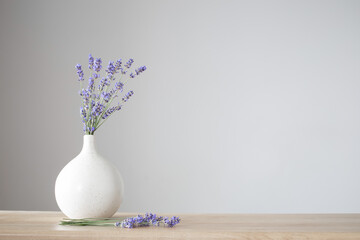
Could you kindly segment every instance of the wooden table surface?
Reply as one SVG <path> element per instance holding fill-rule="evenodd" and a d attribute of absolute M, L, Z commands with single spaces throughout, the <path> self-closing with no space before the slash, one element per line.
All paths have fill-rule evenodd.
<path fill-rule="evenodd" d="M 59 212 L 40 212 L 18 211 L 0 211 L 0 239 L 103 239 L 332 239 L 336 240 L 349 239 L 360 239 L 360 214 L 177 214 L 182 218 L 181 223 L 173 228 L 157 227 L 147 227 L 131 229 L 125 229 L 108 226 L 104 227 L 84 226 L 64 226 L 58 225 L 59 221 L 65 216 Z M 128 216 L 133 216 L 137 214 L 122 213 L 118 213 L 113 217 Z M 169 216 L 174 214 L 163 214 Z"/>

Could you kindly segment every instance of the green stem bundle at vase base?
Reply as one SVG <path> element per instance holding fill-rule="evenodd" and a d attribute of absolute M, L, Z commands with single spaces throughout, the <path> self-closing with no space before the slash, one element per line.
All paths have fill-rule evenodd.
<path fill-rule="evenodd" d="M 120 218 L 90 218 L 78 219 L 74 219 L 64 218 L 61 222 L 60 220 L 60 225 L 82 226 L 114 226 L 116 222 L 121 222 L 129 217 L 122 217 Z"/>

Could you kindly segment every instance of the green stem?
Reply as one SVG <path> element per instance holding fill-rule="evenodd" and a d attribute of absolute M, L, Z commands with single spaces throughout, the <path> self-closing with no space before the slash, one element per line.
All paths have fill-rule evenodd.
<path fill-rule="evenodd" d="M 60 223 L 60 225 L 64 225 L 83 226 L 113 226 L 115 222 L 120 222 L 124 220 L 129 217 L 123 217 L 119 218 L 98 218 L 100 219 L 94 218 L 76 219 L 72 219 L 64 218 Z"/>

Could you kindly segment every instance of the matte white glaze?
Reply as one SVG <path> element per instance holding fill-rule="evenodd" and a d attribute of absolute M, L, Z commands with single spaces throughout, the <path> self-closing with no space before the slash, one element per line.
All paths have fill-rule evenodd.
<path fill-rule="evenodd" d="M 84 135 L 84 139 L 82 151 L 62 169 L 57 178 L 55 185 L 55 195 L 58 206 L 64 214 L 70 218 L 100 218 L 111 217 L 119 209 L 123 196 L 123 181 L 121 176 L 114 164 L 104 158 L 97 153 L 95 145 L 95 137 L 92 135 Z"/>

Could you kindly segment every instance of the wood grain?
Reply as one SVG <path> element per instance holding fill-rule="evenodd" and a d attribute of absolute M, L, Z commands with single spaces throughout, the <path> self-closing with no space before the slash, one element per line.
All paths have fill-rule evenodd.
<path fill-rule="evenodd" d="M 177 214 L 182 220 L 180 224 L 173 228 L 156 227 L 152 227 L 132 229 L 125 229 L 113 227 L 73 226 L 62 226 L 58 225 L 59 221 L 65 216 L 61 213 L 57 212 L 0 211 L 0 239 L 118 239 L 265 239 L 269 240 L 290 239 L 329 239 L 333 240 L 350 239 L 360 239 L 360 214 Z M 137 215 L 132 213 L 118 213 L 114 216 L 132 216 Z M 163 214 L 171 216 L 175 214 Z"/>

